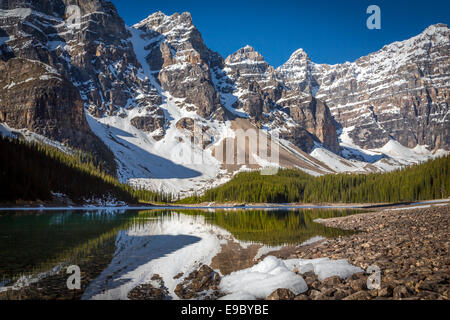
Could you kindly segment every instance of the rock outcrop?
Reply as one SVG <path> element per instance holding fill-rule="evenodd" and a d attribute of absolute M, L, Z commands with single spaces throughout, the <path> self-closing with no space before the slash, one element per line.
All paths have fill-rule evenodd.
<path fill-rule="evenodd" d="M 236 109 L 241 109 L 247 113 L 250 117 L 260 121 L 264 121 L 265 115 L 270 113 L 275 107 L 275 102 L 281 95 L 281 86 L 275 78 L 275 71 L 254 48 L 247 46 L 230 55 L 226 60 L 226 67 L 224 71 L 226 75 L 236 87 L 235 94 L 238 99 L 233 106 Z M 229 88 L 230 92 L 234 88 Z"/>
<path fill-rule="evenodd" d="M 132 27 L 142 32 L 140 36 L 147 44 L 145 48 L 148 52 L 146 59 L 152 71 L 164 90 L 174 97 L 183 100 L 184 107 L 196 110 L 199 115 L 204 118 L 212 117 L 217 120 L 224 120 L 224 111 L 217 93 L 213 84 L 210 69 L 222 64 L 223 60 L 219 55 L 206 47 L 200 33 L 193 24 L 191 15 L 187 12 L 180 14 L 176 13 L 171 16 L 167 16 L 161 12 L 157 12 Z"/>
<path fill-rule="evenodd" d="M 165 117 L 164 113 L 161 109 L 157 109 L 150 115 L 142 116 L 138 116 L 131 119 L 130 122 L 133 126 L 142 131 L 151 133 L 157 131 L 155 130 L 160 130 L 161 132 L 165 132 Z"/>
<path fill-rule="evenodd" d="M 202 265 L 199 269 L 194 271 L 188 276 L 180 283 L 176 287 L 174 291 L 177 296 L 181 299 L 188 300 L 192 299 L 201 300 L 214 300 L 221 297 L 223 294 L 219 291 L 218 287 L 221 281 L 221 276 L 208 266 Z"/>
<path fill-rule="evenodd" d="M 309 97 L 300 97 L 295 94 L 290 96 L 288 95 L 283 98 L 282 105 L 286 105 L 289 109 L 289 113 L 299 126 L 305 129 L 319 140 L 327 148 L 336 153 L 340 153 L 340 147 L 338 141 L 336 121 L 333 118 L 329 109 L 325 103 L 311 96 Z"/>

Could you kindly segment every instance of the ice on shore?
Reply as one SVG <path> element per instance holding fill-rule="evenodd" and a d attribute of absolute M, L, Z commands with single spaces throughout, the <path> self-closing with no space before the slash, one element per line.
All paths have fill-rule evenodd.
<path fill-rule="evenodd" d="M 272 256 L 269 256 L 260 263 L 250 268 L 235 272 L 223 278 L 219 288 L 228 295 L 222 298 L 225 300 L 249 300 L 264 299 L 277 289 L 282 288 L 288 289 L 297 295 L 304 292 L 308 289 L 307 285 L 303 278 L 289 269 L 283 261 Z"/>
<path fill-rule="evenodd" d="M 285 263 L 288 268 L 292 270 L 296 270 L 297 269 L 299 273 L 303 274 L 309 272 L 314 272 L 318 277 L 320 281 L 322 281 L 330 277 L 337 276 L 343 279 L 347 278 L 356 273 L 364 272 L 364 270 L 358 267 L 349 264 L 347 260 L 331 260 L 328 258 L 320 258 L 322 259 L 304 260 L 300 259 L 296 259 L 286 260 Z"/>
<path fill-rule="evenodd" d="M 363 272 L 363 270 L 350 264 L 345 260 L 340 260 L 334 261 L 327 258 L 322 259 L 306 260 L 297 259 L 287 260 L 282 260 L 269 256 L 257 265 L 247 269 L 235 272 L 223 278 L 219 288 L 227 295 L 222 298 L 224 300 L 252 300 L 265 299 L 273 292 L 278 289 L 288 289 L 297 295 L 306 292 L 308 289 L 307 284 L 301 276 L 293 271 L 295 270 L 302 274 L 308 272 L 314 272 L 321 281 L 332 276 L 338 276 L 342 278 L 346 278 L 356 273 Z"/>

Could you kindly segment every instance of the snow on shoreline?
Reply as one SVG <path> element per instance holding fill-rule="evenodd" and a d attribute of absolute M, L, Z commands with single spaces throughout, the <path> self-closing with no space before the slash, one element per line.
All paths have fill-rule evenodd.
<path fill-rule="evenodd" d="M 320 281 L 330 277 L 337 276 L 344 279 L 356 273 L 364 272 L 363 270 L 348 263 L 347 260 L 339 260 L 333 261 L 327 258 L 309 260 L 299 259 L 281 260 L 270 255 L 261 262 L 253 267 L 235 272 L 223 278 L 219 288 L 227 294 L 221 300 L 252 300 L 265 299 L 273 292 L 278 289 L 289 289 L 296 295 L 306 292 L 309 288 L 302 276 L 295 272 L 302 274 L 309 272 L 314 272 L 318 277 Z"/>
<path fill-rule="evenodd" d="M 260 263 L 250 268 L 235 272 L 223 278 L 219 287 L 221 291 L 228 294 L 220 300 L 250 300 L 265 299 L 274 291 L 281 288 L 290 290 L 297 295 L 306 292 L 308 287 L 304 279 L 289 269 L 283 261 L 274 257 L 270 256 Z"/>
<path fill-rule="evenodd" d="M 52 269 L 48 271 L 40 273 L 36 275 L 25 275 L 21 276 L 18 280 L 14 282 L 14 284 L 9 286 L 10 282 L 8 280 L 4 281 L 5 282 L 0 281 L 0 293 L 10 290 L 19 290 L 23 288 L 27 287 L 42 280 L 60 273 L 62 269 L 62 265 L 57 265 Z"/>

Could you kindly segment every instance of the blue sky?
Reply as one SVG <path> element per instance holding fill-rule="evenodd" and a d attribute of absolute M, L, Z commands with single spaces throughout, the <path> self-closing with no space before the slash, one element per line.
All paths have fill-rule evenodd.
<path fill-rule="evenodd" d="M 315 62 L 332 64 L 351 61 L 375 51 L 392 42 L 407 39 L 418 34 L 431 24 L 440 23 L 450 24 L 450 0 L 426 0 L 421 1 L 407 0 L 336 0 L 332 1 L 318 0 L 303 1 L 299 0 L 285 0 L 267 1 L 245 0 L 210 1 L 202 0 L 112 0 L 127 25 L 131 25 L 140 21 L 153 12 L 161 11 L 167 14 L 188 11 L 192 14 L 194 23 L 200 31 L 207 46 L 213 50 L 218 52 L 225 58 L 238 49 L 248 44 L 252 46 L 264 56 L 267 62 L 276 67 L 284 63 L 295 50 L 303 48 Z M 369 30 L 365 25 L 369 16 L 366 12 L 368 5 L 377 4 L 381 10 L 381 30 Z"/>

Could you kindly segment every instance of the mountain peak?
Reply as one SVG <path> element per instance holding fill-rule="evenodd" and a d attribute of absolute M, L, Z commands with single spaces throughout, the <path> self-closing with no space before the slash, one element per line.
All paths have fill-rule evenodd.
<path fill-rule="evenodd" d="M 238 63 L 247 60 L 249 60 L 257 62 L 265 62 L 264 57 L 251 46 L 250 45 L 246 45 L 246 46 L 238 50 L 234 53 L 229 56 L 226 60 L 227 63 Z"/>
<path fill-rule="evenodd" d="M 449 30 L 448 25 L 447 25 L 443 23 L 439 23 L 432 25 L 428 27 L 423 31 L 427 33 L 434 32 L 448 32 Z"/>
<path fill-rule="evenodd" d="M 158 11 L 154 13 L 149 15 L 148 18 L 153 17 L 166 17 L 168 16 L 161 11 Z"/>
<path fill-rule="evenodd" d="M 285 76 L 289 77 L 293 76 L 298 73 L 302 75 L 307 71 L 308 65 L 312 62 L 309 56 L 304 50 L 300 48 L 300 49 L 296 50 L 285 63 L 277 68 L 278 71 Z"/>
<path fill-rule="evenodd" d="M 252 47 L 253 46 L 247 45 L 246 46 L 240 49 L 241 50 L 249 52 L 253 52 L 257 51 Z"/>
<path fill-rule="evenodd" d="M 438 23 L 430 26 L 425 29 L 419 36 L 420 37 L 426 37 L 424 38 L 432 37 L 436 37 L 436 40 L 441 43 L 445 43 L 449 42 L 450 38 L 449 36 L 450 32 L 450 31 L 447 25 L 442 23 Z"/>
<path fill-rule="evenodd" d="M 157 24 L 159 24 L 167 18 L 167 15 L 160 11 L 156 12 L 151 14 L 146 18 L 132 26 L 132 27 L 137 29 L 142 27 L 145 26 Z"/>
<path fill-rule="evenodd" d="M 296 60 L 309 59 L 309 57 L 305 50 L 301 48 L 297 50 L 291 55 L 291 56 L 289 60 Z"/>
<path fill-rule="evenodd" d="M 174 20 L 178 20 L 185 23 L 192 24 L 192 16 L 190 12 L 184 12 L 180 14 L 180 13 L 177 12 L 170 16 L 169 19 Z"/>
<path fill-rule="evenodd" d="M 153 13 L 143 20 L 132 27 L 136 28 L 140 28 L 144 26 L 151 27 L 157 27 L 163 24 L 175 22 L 190 25 L 192 25 L 192 15 L 188 12 L 179 13 L 177 12 L 169 16 L 164 13 L 160 11 L 156 11 L 158 12 Z"/>

